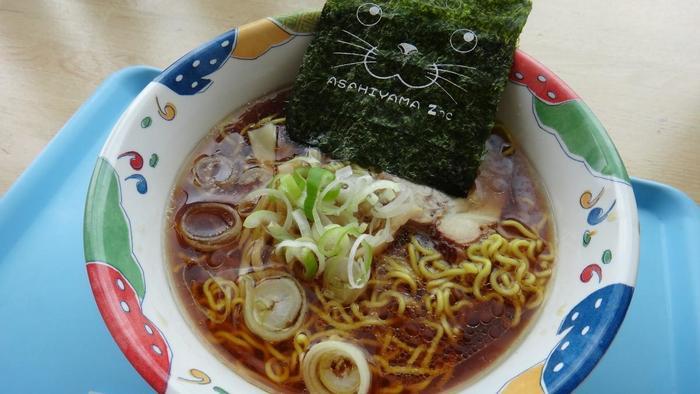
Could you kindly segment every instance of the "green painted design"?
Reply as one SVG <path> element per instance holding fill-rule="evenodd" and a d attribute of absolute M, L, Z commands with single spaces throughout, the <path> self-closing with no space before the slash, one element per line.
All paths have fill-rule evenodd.
<path fill-rule="evenodd" d="M 216 387 L 213 387 L 213 391 L 219 394 L 229 394 L 229 392 L 218 386 L 214 386 Z"/>
<path fill-rule="evenodd" d="M 144 128 L 148 128 L 152 123 L 152 118 L 149 116 L 147 116 L 143 118 L 141 122 L 141 127 Z"/>
<path fill-rule="evenodd" d="M 298 33 L 312 33 L 316 31 L 317 24 L 321 13 L 320 11 L 316 11 L 312 12 L 305 12 L 288 15 L 274 18 L 275 20 L 291 32 Z"/>
<path fill-rule="evenodd" d="M 609 250 L 605 250 L 602 256 L 602 262 L 605 264 L 609 264 L 612 260 L 612 254 L 611 250 L 607 249 Z"/>
<path fill-rule="evenodd" d="M 159 160 L 159 156 L 155 153 L 153 153 L 150 158 L 149 161 L 149 166 L 153 168 L 155 168 L 157 165 Z"/>
<path fill-rule="evenodd" d="M 584 233 L 583 238 L 583 246 L 586 247 L 589 245 L 592 239 L 592 233 L 588 230 L 587 229 Z"/>
<path fill-rule="evenodd" d="M 591 168 L 601 174 L 618 178 L 628 183 L 630 179 L 617 151 L 604 128 L 585 104 L 578 100 L 570 101 L 556 105 L 547 104 L 533 96 L 535 109 L 542 124 L 557 132 L 566 146 L 568 151 L 583 158 Z"/>
<path fill-rule="evenodd" d="M 117 173 L 105 159 L 99 158 L 93 174 L 88 193 L 84 222 L 84 249 L 86 261 L 90 262 L 97 261 L 104 262 L 119 270 L 135 290 L 140 299 L 144 299 L 145 283 L 140 266 L 132 255 L 129 224 L 121 203 L 121 197 Z"/>

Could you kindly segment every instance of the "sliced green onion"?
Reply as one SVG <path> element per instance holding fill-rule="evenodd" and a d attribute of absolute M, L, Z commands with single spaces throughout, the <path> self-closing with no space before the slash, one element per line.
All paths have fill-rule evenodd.
<path fill-rule="evenodd" d="M 373 216 L 377 218 L 389 218 L 398 216 L 416 207 L 413 201 L 412 196 L 407 190 L 403 190 L 385 205 L 377 207 L 375 207 Z M 384 192 L 390 191 L 388 190 Z"/>
<path fill-rule="evenodd" d="M 366 198 L 366 200 L 369 204 L 373 206 L 379 202 L 379 197 L 374 193 L 370 193 Z"/>
<path fill-rule="evenodd" d="M 381 193 L 380 198 L 383 199 L 385 201 L 393 201 L 396 197 L 396 193 L 394 190 L 390 189 L 386 189 Z"/>
<path fill-rule="evenodd" d="M 360 204 L 364 201 L 369 194 L 374 191 L 370 188 L 373 182 L 373 178 L 368 175 L 364 175 L 354 179 L 355 183 L 350 189 L 349 195 L 347 199 L 349 203 L 346 209 L 351 213 L 356 213 Z"/>
<path fill-rule="evenodd" d="M 317 198 L 322 189 L 334 180 L 334 174 L 328 170 L 318 167 L 313 167 L 309 169 L 306 185 L 306 198 L 304 202 L 304 212 L 309 220 L 313 220 L 313 210 L 315 206 Z"/>
<path fill-rule="evenodd" d="M 338 301 L 343 305 L 348 305 L 355 301 L 364 291 L 362 288 L 358 289 L 353 289 L 348 286 L 346 264 L 347 260 L 345 256 L 337 256 L 328 259 L 326 262 L 326 267 L 323 274 L 323 294 L 334 300 Z M 356 266 L 356 273 L 360 275 L 357 268 Z"/>
<path fill-rule="evenodd" d="M 292 174 L 283 174 L 279 179 L 279 188 L 288 196 L 290 200 L 295 201 L 301 197 L 303 189 L 299 185 Z"/>
<path fill-rule="evenodd" d="M 383 189 L 390 190 L 396 192 L 400 192 L 400 185 L 396 182 L 385 180 L 380 180 L 372 183 L 365 187 L 357 196 L 358 199 L 357 204 L 361 203 L 361 202 L 366 199 L 371 195 L 375 196 L 372 200 L 376 197 L 375 192 Z M 378 202 L 378 197 L 377 199 L 372 205 Z"/>
<path fill-rule="evenodd" d="M 312 238 L 312 234 L 310 225 L 307 219 L 302 210 L 298 209 L 292 212 L 292 216 L 300 232 L 302 238 Z"/>
<path fill-rule="evenodd" d="M 382 244 L 390 242 L 394 239 L 391 230 L 391 219 L 386 219 L 385 223 L 384 228 L 373 235 L 367 239 L 367 243 L 374 247 L 378 246 Z"/>
<path fill-rule="evenodd" d="M 276 198 L 283 202 L 285 206 L 287 211 L 287 215 L 283 226 L 285 230 L 289 229 L 292 223 L 292 218 L 291 214 L 292 210 L 292 206 L 291 203 L 284 193 L 278 190 L 269 188 L 264 188 L 252 192 L 245 197 L 251 200 L 256 199 L 263 196 L 267 196 Z"/>
<path fill-rule="evenodd" d="M 302 165 L 317 166 L 321 164 L 319 159 L 314 157 L 313 157 L 309 156 L 297 156 L 294 158 L 288 161 L 287 163 L 294 165 L 298 163 Z"/>
<path fill-rule="evenodd" d="M 337 179 L 342 179 L 340 180 L 346 179 L 352 176 L 353 172 L 352 167 L 348 166 L 338 169 L 335 173 Z"/>
<path fill-rule="evenodd" d="M 341 189 L 341 185 L 338 185 L 328 190 L 328 192 L 324 193 L 324 195 L 322 199 L 323 202 L 334 202 L 338 197 L 340 193 Z"/>
<path fill-rule="evenodd" d="M 320 197 L 321 201 L 321 205 L 318 210 L 327 215 L 332 215 L 336 216 L 347 210 L 352 201 L 352 198 L 348 198 L 339 206 L 333 205 L 341 193 L 343 186 L 347 186 L 348 189 L 352 189 L 352 184 L 345 180 L 336 179 L 328 185 L 326 187 L 321 193 Z M 339 195 L 332 199 L 327 196 L 330 194 L 335 193 L 335 189 Z M 351 194 L 352 190 L 349 191 Z"/>
<path fill-rule="evenodd" d="M 366 283 L 369 279 L 368 276 L 371 268 L 371 264 L 373 259 L 373 249 L 371 245 L 366 242 L 363 242 L 364 252 L 365 250 L 364 263 L 365 263 L 364 268 L 364 273 L 365 277 L 361 280 Z"/>
<path fill-rule="evenodd" d="M 316 275 L 318 271 L 319 266 L 315 256 L 313 252 L 308 249 L 304 248 L 301 253 L 300 260 L 304 267 L 305 280 L 309 280 L 313 279 Z"/>
<path fill-rule="evenodd" d="M 279 222 L 280 218 L 278 213 L 272 211 L 264 210 L 260 210 L 252 213 L 246 218 L 243 224 L 244 228 L 256 228 L 271 223 L 275 223 Z"/>
<path fill-rule="evenodd" d="M 401 186 L 396 182 L 382 179 L 378 180 L 363 168 L 347 166 L 337 162 L 322 166 L 319 152 L 311 149 L 306 156 L 301 156 L 281 164 L 280 168 L 286 166 L 269 184 L 268 188 L 251 193 L 247 198 L 265 197 L 284 202 L 287 216 L 281 226 L 281 213 L 270 210 L 260 210 L 249 215 L 244 224 L 248 228 L 263 226 L 275 241 L 277 253 L 290 265 L 300 264 L 303 268 L 303 277 L 310 280 L 323 274 L 327 264 L 335 263 L 334 274 L 324 275 L 324 282 L 338 282 L 337 272 L 343 272 L 343 282 L 347 281 L 340 293 L 354 296 L 342 298 L 352 299 L 361 293 L 369 280 L 374 248 L 392 241 L 391 219 L 409 209 L 412 201 L 407 198 L 408 193 L 401 193 Z M 373 219 L 371 224 L 358 217 L 357 212 L 360 205 L 365 203 L 371 206 Z M 372 234 L 367 228 L 375 228 L 384 220 L 382 228 Z"/>
<path fill-rule="evenodd" d="M 352 235 L 357 237 L 361 235 L 360 227 L 355 224 L 350 224 L 345 226 L 341 226 L 337 225 L 326 230 L 317 242 L 320 251 L 327 257 L 336 256 L 349 246 L 349 236 Z"/>
<path fill-rule="evenodd" d="M 305 189 L 306 183 L 306 178 L 305 178 L 308 173 L 308 171 L 295 171 L 292 175 L 293 178 L 297 185 L 302 191 Z M 301 172 L 305 172 L 304 176 Z"/>
<path fill-rule="evenodd" d="M 279 243 L 275 248 L 278 250 L 287 248 L 285 255 L 288 264 L 293 263 L 292 257 L 296 257 L 307 269 L 305 264 L 309 262 L 308 258 L 304 261 L 302 261 L 305 257 L 303 249 L 306 249 L 310 251 L 315 255 L 317 263 L 317 268 L 313 272 L 312 278 L 321 273 L 322 273 L 325 268 L 325 257 L 319 250 L 315 242 L 305 238 L 300 238 L 296 240 L 286 240 Z M 305 275 L 308 276 L 310 271 L 305 271 Z"/>
<path fill-rule="evenodd" d="M 355 257 L 360 245 L 365 246 L 365 260 L 363 266 L 366 271 L 371 264 L 372 248 L 364 241 L 371 236 L 368 234 L 363 234 L 356 239 L 351 249 L 347 262 L 348 283 L 350 288 L 355 289 L 364 287 L 369 279 L 368 270 L 363 274 L 363 278 L 359 278 L 356 282 L 354 275 Z M 368 253 L 370 257 L 367 257 Z"/>
<path fill-rule="evenodd" d="M 267 227 L 268 232 L 275 240 L 279 241 L 290 240 L 295 238 L 286 231 L 283 227 L 276 223 L 270 223 Z"/>
<path fill-rule="evenodd" d="M 303 180 L 305 184 L 305 182 L 308 175 L 309 169 L 308 167 L 300 167 L 295 169 L 293 173 L 295 177 L 295 179 L 299 180 Z"/>

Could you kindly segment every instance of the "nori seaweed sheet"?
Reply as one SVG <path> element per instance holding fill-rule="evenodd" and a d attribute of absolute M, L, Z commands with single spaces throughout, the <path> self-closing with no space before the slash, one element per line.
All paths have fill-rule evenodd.
<path fill-rule="evenodd" d="M 474 182 L 487 139 L 494 125 L 497 108 L 509 73 L 518 39 L 531 8 L 531 0 L 400 0 L 367 2 L 363 0 L 329 0 L 322 11 L 317 35 L 306 53 L 287 106 L 287 123 L 291 138 L 295 141 L 315 146 L 336 159 L 351 161 L 364 166 L 385 171 L 457 196 L 464 196 Z"/>

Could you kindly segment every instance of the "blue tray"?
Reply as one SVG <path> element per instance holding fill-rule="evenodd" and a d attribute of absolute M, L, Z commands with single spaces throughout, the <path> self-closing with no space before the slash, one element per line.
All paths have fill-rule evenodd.
<path fill-rule="evenodd" d="M 111 338 L 96 308 L 84 268 L 82 241 L 82 222 L 86 191 L 96 157 L 114 123 L 130 102 L 160 70 L 144 67 L 132 67 L 112 75 L 78 111 L 0 202 L 0 378 L 0 392 L 7 393 L 144 393 L 152 391 L 130 365 Z M 700 261 L 693 245 L 700 236 L 700 208 L 679 191 L 653 182 L 633 180 L 642 226 L 642 243 L 639 282 L 627 318 L 607 354 L 577 392 L 584 393 L 617 392 L 700 392 L 700 380 L 696 377 L 700 363 Z"/>

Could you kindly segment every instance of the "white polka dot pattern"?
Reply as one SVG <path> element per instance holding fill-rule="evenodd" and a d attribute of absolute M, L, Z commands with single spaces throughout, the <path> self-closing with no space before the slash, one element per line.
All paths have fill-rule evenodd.
<path fill-rule="evenodd" d="M 567 393 L 572 391 L 587 375 L 597 363 L 603 352 L 609 345 L 623 319 L 633 291 L 632 287 L 622 284 L 614 284 L 602 288 L 589 295 L 571 310 L 564 318 L 558 334 L 566 333 L 548 357 L 543 368 L 542 381 L 547 393 Z"/>
<path fill-rule="evenodd" d="M 192 95 L 203 92 L 213 81 L 207 77 L 222 67 L 230 56 L 235 46 L 237 31 L 233 30 L 218 37 L 209 43 L 191 52 L 186 56 L 175 63 L 155 79 L 155 81 L 161 83 L 180 95 Z"/>

